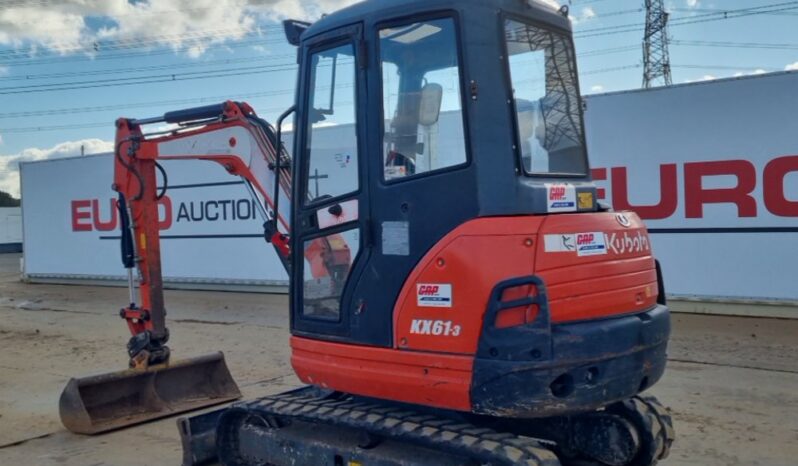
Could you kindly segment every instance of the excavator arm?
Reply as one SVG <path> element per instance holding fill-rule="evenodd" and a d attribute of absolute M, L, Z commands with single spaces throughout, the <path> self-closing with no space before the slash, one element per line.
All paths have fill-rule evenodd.
<path fill-rule="evenodd" d="M 255 201 L 264 222 L 265 239 L 271 243 L 286 269 L 291 269 L 289 239 L 291 182 L 290 161 L 286 151 L 278 150 L 280 135 L 245 103 L 227 102 L 222 104 L 172 112 L 150 119 L 119 119 L 116 123 L 114 189 L 118 194 L 117 206 L 120 212 L 122 262 L 127 269 L 130 292 L 129 304 L 119 312 L 133 334 L 127 345 L 130 369 L 70 379 L 59 400 L 59 411 L 62 422 L 73 433 L 94 434 L 238 399 L 241 395 L 221 352 L 176 361 L 170 359 L 161 263 L 159 216 L 159 205 L 168 190 L 168 177 L 160 162 L 167 160 L 204 160 L 220 164 L 231 174 L 241 178 Z M 312 239 L 304 249 L 304 257 L 311 264 L 308 269 L 315 279 L 337 281 L 338 260 L 349 263 L 349 250 L 342 238 Z M 150 125 L 167 125 L 167 129 L 145 132 L 143 128 Z M 280 123 L 291 113 L 287 112 L 280 119 Z"/>
<path fill-rule="evenodd" d="M 149 365 L 169 361 L 169 351 L 165 344 L 170 337 L 165 322 L 159 224 L 159 204 L 168 189 L 168 177 L 159 160 L 205 160 L 219 163 L 232 175 L 242 178 L 255 200 L 264 221 L 265 237 L 274 247 L 283 264 L 288 267 L 289 248 L 288 243 L 289 213 L 288 202 L 282 210 L 279 205 L 280 196 L 290 200 L 291 184 L 289 157 L 284 151 L 277 151 L 277 135 L 270 125 L 258 117 L 248 104 L 228 101 L 222 104 L 172 112 L 159 117 L 140 120 L 120 119 L 116 122 L 115 164 L 113 189 L 118 192 L 118 206 L 122 220 L 122 261 L 127 270 L 130 291 L 130 305 L 120 311 L 132 335 L 128 348 L 132 367 L 145 368 Z M 144 133 L 143 126 L 155 124 L 175 126 L 162 131 Z M 138 281 L 138 303 L 134 290 Z M 159 186 L 158 171 L 162 175 Z M 137 269 L 138 280 L 133 278 Z"/>
<path fill-rule="evenodd" d="M 118 192 L 118 206 L 122 220 L 122 262 L 127 269 L 130 292 L 130 305 L 120 311 L 132 335 L 128 345 L 131 367 L 142 368 L 169 361 L 169 348 L 165 345 L 170 336 L 165 323 L 159 223 L 159 203 L 168 190 L 168 175 L 159 162 L 167 160 L 204 160 L 218 163 L 232 175 L 241 178 L 258 206 L 264 225 L 264 238 L 271 243 L 288 272 L 290 252 L 289 241 L 291 185 L 290 158 L 284 150 L 278 150 L 280 135 L 247 104 L 229 101 L 221 104 L 171 112 L 159 117 L 137 120 L 120 118 L 116 124 L 114 190 Z M 349 262 L 348 248 L 344 242 L 331 238 L 312 241 L 304 252 L 314 278 L 332 277 L 337 261 Z M 149 133 L 143 131 L 144 125 L 171 125 L 167 129 Z M 138 282 L 138 300 L 134 290 Z"/>

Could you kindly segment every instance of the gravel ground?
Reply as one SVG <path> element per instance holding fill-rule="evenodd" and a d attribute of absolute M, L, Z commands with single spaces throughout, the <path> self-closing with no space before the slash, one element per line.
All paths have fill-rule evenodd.
<path fill-rule="evenodd" d="M 180 463 L 179 439 L 174 417 L 92 438 L 65 432 L 58 419 L 57 398 L 69 377 L 122 369 L 126 364 L 124 345 L 129 335 L 117 312 L 126 299 L 126 290 L 115 288 L 21 284 L 18 280 L 18 255 L 0 255 L 0 454 L 0 465 L 175 465 Z M 748 465 L 791 466 L 798 462 L 798 321 L 675 314 L 669 367 L 664 378 L 650 391 L 672 409 L 678 437 L 667 465 Z M 299 385 L 289 366 L 287 297 L 261 294 L 173 291 L 167 293 L 174 357 L 193 356 L 222 349 L 225 353 L 231 370 L 248 399 L 293 388 Z"/>

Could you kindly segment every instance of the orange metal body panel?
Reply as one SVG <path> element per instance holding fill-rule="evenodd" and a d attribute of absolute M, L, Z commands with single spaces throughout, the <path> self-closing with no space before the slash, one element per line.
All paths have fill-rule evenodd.
<path fill-rule="evenodd" d="M 471 410 L 470 390 L 473 361 L 472 357 L 398 351 L 390 348 L 378 348 L 319 341 L 293 336 L 291 340 L 292 353 L 291 362 L 300 379 L 305 383 L 349 393 L 448 409 L 467 411 Z"/>
<path fill-rule="evenodd" d="M 634 213 L 624 213 L 629 222 L 628 228 L 619 224 L 615 213 L 549 216 L 541 228 L 535 272 L 547 285 L 551 313 L 553 322 L 561 322 L 587 320 L 643 311 L 655 305 L 658 291 L 655 264 L 646 230 L 641 220 Z M 579 256 L 575 253 L 561 252 L 545 252 L 545 235 L 574 234 L 584 232 L 604 232 L 608 251 L 604 255 Z"/>
<path fill-rule="evenodd" d="M 482 330 L 484 316 L 492 290 L 500 281 L 537 274 L 546 284 L 552 324 L 611 317 L 648 310 L 657 303 L 657 278 L 649 240 L 642 222 L 632 213 L 624 214 L 628 224 L 624 226 L 615 213 L 565 215 L 482 218 L 467 222 L 450 233 L 428 252 L 407 280 L 394 308 L 394 348 L 375 348 L 292 337 L 292 364 L 302 382 L 350 393 L 450 409 L 471 411 L 470 392 L 474 359 Z M 545 236 L 574 236 L 591 232 L 604 239 L 605 250 L 603 254 L 581 256 L 574 250 L 548 250 Z M 433 307 L 419 306 L 417 299 L 421 289 L 436 285 L 451 285 L 451 306 Z M 495 325 L 502 327 L 521 325 L 535 320 L 539 308 L 534 305 L 523 308 L 511 309 L 499 313 Z M 538 293 L 534 287 L 525 286 L 505 291 L 502 301 L 509 301 Z M 416 321 L 433 322 L 435 326 L 421 327 Z M 441 330 L 458 327 L 456 332 Z"/>
<path fill-rule="evenodd" d="M 536 250 L 534 246 L 537 233 L 545 217 L 485 218 L 471 221 L 454 230 L 435 246 L 424 258 L 407 280 L 394 308 L 394 342 L 402 349 L 471 355 L 475 353 L 482 326 L 482 320 L 491 291 L 496 284 L 505 279 L 533 274 Z M 418 284 L 450 284 L 452 288 L 452 307 L 419 307 L 416 298 Z M 431 335 L 412 333 L 413 323 L 417 319 L 450 322 L 462 329 L 457 336 Z"/>
<path fill-rule="evenodd" d="M 655 305 L 657 296 L 656 271 L 646 231 L 641 221 L 633 213 L 625 214 L 630 226 L 623 227 L 613 213 L 484 218 L 466 223 L 448 235 L 428 253 L 407 281 L 394 309 L 395 341 L 401 349 L 464 354 L 475 354 L 489 296 L 494 286 L 502 280 L 531 275 L 539 275 L 546 284 L 553 323 L 593 319 L 642 311 Z M 545 235 L 571 235 L 589 232 L 605 234 L 606 254 L 579 256 L 575 251 L 553 252 L 545 250 Z M 452 284 L 452 308 L 419 307 L 416 302 L 417 284 Z M 463 328 L 456 337 L 413 333 L 413 322 L 417 319 L 450 322 Z M 509 310 L 500 314 L 497 325 L 503 327 L 522 324 L 535 318 L 535 308 Z M 523 292 L 513 290 L 502 298 L 507 301 L 522 297 Z M 628 238 L 637 239 L 638 249 L 627 247 Z"/>

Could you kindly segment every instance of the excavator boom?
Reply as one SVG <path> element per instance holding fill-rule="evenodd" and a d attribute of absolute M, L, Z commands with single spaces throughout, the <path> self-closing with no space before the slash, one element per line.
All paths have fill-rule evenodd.
<path fill-rule="evenodd" d="M 287 269 L 290 254 L 288 243 L 289 210 L 278 205 L 280 197 L 290 200 L 291 184 L 289 159 L 286 153 L 277 151 L 279 135 L 245 103 L 226 102 L 221 104 L 167 113 L 161 117 L 138 120 L 118 119 L 115 149 L 114 190 L 118 192 L 117 206 L 120 212 L 122 262 L 128 273 L 130 303 L 119 312 L 132 334 L 127 346 L 130 368 L 119 372 L 71 379 L 62 394 L 59 407 L 62 421 L 67 428 L 75 432 L 93 434 L 240 398 L 240 392 L 228 369 L 222 352 L 171 362 L 163 291 L 159 223 L 159 204 L 168 189 L 168 176 L 160 162 L 167 160 L 204 160 L 218 163 L 231 174 L 243 180 L 260 211 L 264 224 L 264 236 L 271 244 Z M 143 126 L 164 123 L 173 127 L 166 130 L 144 133 Z M 329 242 L 318 244 L 319 253 L 328 258 Z M 327 272 L 322 264 L 319 275 Z"/>

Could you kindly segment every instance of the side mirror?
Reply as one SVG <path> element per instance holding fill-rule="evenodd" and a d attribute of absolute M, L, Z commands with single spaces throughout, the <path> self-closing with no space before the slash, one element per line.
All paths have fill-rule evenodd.
<path fill-rule="evenodd" d="M 438 122 L 440 115 L 443 92 L 443 88 L 440 84 L 434 83 L 429 83 L 424 86 L 421 91 L 421 98 L 419 112 L 419 124 L 423 126 L 431 126 Z"/>
<path fill-rule="evenodd" d="M 311 23 L 295 20 L 285 20 L 283 23 L 285 33 L 288 43 L 294 46 L 298 46 L 300 42 L 301 35 L 311 26 Z"/>

